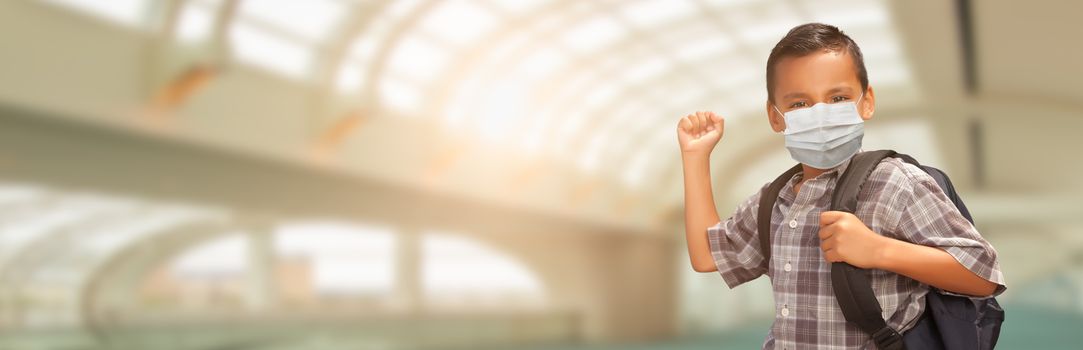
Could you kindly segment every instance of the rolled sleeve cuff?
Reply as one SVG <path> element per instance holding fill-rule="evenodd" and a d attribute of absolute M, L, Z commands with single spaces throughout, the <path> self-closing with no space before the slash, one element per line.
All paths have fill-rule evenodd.
<path fill-rule="evenodd" d="M 758 249 L 758 245 L 754 248 L 748 246 L 750 242 L 736 242 L 737 237 L 730 237 L 729 233 L 733 230 L 727 230 L 725 222 L 721 222 L 708 228 L 707 232 L 710 250 L 715 264 L 719 273 L 726 284 L 731 289 L 756 278 L 763 274 L 765 269 L 755 267 L 760 263 L 755 256 L 759 251 L 749 251 L 749 249 Z"/>
<path fill-rule="evenodd" d="M 958 262 L 974 274 L 984 279 L 997 285 L 993 293 L 988 296 L 974 296 L 950 292 L 945 290 L 937 289 L 941 294 L 970 298 L 978 300 L 996 297 L 1003 293 L 1006 289 L 1004 278 L 1002 272 L 997 268 L 995 258 L 989 259 L 982 259 L 982 257 L 987 257 L 988 253 L 983 251 L 975 255 L 972 250 L 982 248 L 949 246 L 941 248 L 954 258 Z M 981 261 L 983 260 L 992 260 L 991 262 Z"/>

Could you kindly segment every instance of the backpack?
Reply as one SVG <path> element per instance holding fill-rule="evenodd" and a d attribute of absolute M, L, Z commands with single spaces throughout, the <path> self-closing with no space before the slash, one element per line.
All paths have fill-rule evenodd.
<path fill-rule="evenodd" d="M 871 337 L 880 350 L 925 349 L 992 349 L 996 344 L 1004 318 L 1004 311 L 994 298 L 975 299 L 939 293 L 932 287 L 926 297 L 926 307 L 917 324 L 902 335 L 888 326 L 882 316 L 882 309 L 875 296 L 866 271 L 843 262 L 832 263 L 832 284 L 839 306 L 847 321 L 856 325 Z M 973 224 L 973 219 L 945 173 L 939 169 L 921 165 L 912 157 L 889 150 L 879 150 L 856 154 L 837 182 L 831 200 L 831 210 L 843 211 L 852 213 L 856 211 L 860 188 L 880 161 L 888 157 L 894 157 L 919 167 L 933 178 L 964 217 Z M 775 179 L 761 195 L 757 220 L 761 249 L 766 261 L 770 259 L 771 217 L 778 195 L 789 179 L 802 170 L 799 163 Z"/>

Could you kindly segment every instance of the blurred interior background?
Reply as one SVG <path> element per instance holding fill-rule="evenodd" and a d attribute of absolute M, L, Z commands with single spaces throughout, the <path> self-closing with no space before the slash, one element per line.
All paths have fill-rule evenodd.
<path fill-rule="evenodd" d="M 0 349 L 336 349 L 528 348 L 745 349 L 758 347 L 768 329 L 773 305 L 766 278 L 729 291 L 717 275 L 692 272 L 683 236 L 680 162 L 674 128 L 682 114 L 709 109 L 727 117 L 727 134 L 713 156 L 715 194 L 723 218 L 744 198 L 793 163 L 764 120 L 764 66 L 769 49 L 790 27 L 813 20 L 838 25 L 861 45 L 878 102 L 877 117 L 866 126 L 865 149 L 894 148 L 947 171 L 975 216 L 981 233 L 997 247 L 1009 287 L 1000 299 L 1007 310 L 1001 349 L 1073 348 L 1083 339 L 1083 213 L 1079 131 L 1083 131 L 1082 4 L 1068 1 L 648 0 L 605 1 L 475 0 L 13 0 L 0 2 Z"/>

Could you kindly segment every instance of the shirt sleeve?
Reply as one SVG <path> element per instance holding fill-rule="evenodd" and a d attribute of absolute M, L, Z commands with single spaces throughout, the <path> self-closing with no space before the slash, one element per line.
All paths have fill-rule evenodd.
<path fill-rule="evenodd" d="M 991 297 L 999 295 L 1006 289 L 1004 278 L 999 266 L 996 249 L 983 238 L 977 230 L 958 210 L 931 176 L 913 165 L 903 164 L 900 171 L 896 171 L 892 176 L 898 178 L 888 182 L 896 185 L 897 195 L 893 207 L 901 210 L 895 229 L 900 238 L 912 243 L 940 248 L 948 253 L 967 269 L 979 276 L 998 285 Z M 939 291 L 944 294 L 973 297 L 945 291 Z"/>
<path fill-rule="evenodd" d="M 732 289 L 746 282 L 753 280 L 766 273 L 768 266 L 760 249 L 760 245 L 757 231 L 756 218 L 761 190 L 741 203 L 730 217 L 708 228 L 707 233 L 710 249 L 718 271 L 728 287 Z"/>

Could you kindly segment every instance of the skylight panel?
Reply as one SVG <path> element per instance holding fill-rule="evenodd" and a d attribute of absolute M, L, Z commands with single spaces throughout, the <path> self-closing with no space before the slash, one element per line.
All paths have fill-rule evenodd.
<path fill-rule="evenodd" d="M 386 107 L 408 114 L 419 113 L 422 100 L 421 91 L 416 85 L 394 77 L 386 77 L 380 81 L 379 89 L 381 100 Z"/>
<path fill-rule="evenodd" d="M 203 41 L 209 37 L 214 26 L 214 9 L 203 2 L 191 1 L 187 1 L 181 10 L 179 17 L 175 35 L 179 41 L 187 43 L 193 43 Z"/>
<path fill-rule="evenodd" d="M 637 84 L 669 71 L 673 68 L 672 62 L 667 59 L 664 56 L 656 55 L 646 60 L 633 65 L 624 70 L 623 78 L 625 83 L 632 84 Z"/>
<path fill-rule="evenodd" d="M 426 82 L 436 77 L 437 74 L 441 73 L 448 60 L 448 54 L 429 40 L 414 35 L 402 38 L 394 48 L 388 59 L 387 66 L 398 75 L 406 77 L 417 82 Z"/>
<path fill-rule="evenodd" d="M 627 30 L 621 24 L 607 14 L 590 19 L 568 31 L 562 38 L 562 42 L 571 49 L 580 52 L 595 51 L 611 44 L 620 38 L 627 34 Z"/>
<path fill-rule="evenodd" d="M 627 3 L 619 9 L 619 13 L 627 20 L 638 27 L 645 28 L 651 28 L 664 23 L 674 22 L 680 19 L 685 18 L 696 13 L 696 5 L 686 0 L 647 0 Z"/>
<path fill-rule="evenodd" d="M 714 36 L 706 36 L 695 38 L 675 48 L 673 54 L 676 59 L 686 62 L 697 62 L 709 58 L 723 55 L 733 49 L 733 43 L 729 38 L 719 35 Z"/>
<path fill-rule="evenodd" d="M 295 78 L 303 78 L 309 70 L 312 58 L 312 52 L 309 48 L 243 23 L 237 23 L 230 29 L 230 39 L 233 45 L 234 55 L 239 60 L 278 73 Z"/>
<path fill-rule="evenodd" d="M 341 93 L 349 93 L 357 91 L 365 79 L 363 75 L 365 73 L 362 67 L 358 63 L 351 61 L 346 61 L 341 65 L 336 78 L 336 89 Z"/>
<path fill-rule="evenodd" d="M 127 26 L 137 27 L 142 24 L 149 4 L 149 0 L 112 0 L 108 1 L 92 0 L 45 0 L 43 1 L 67 8 L 109 21 Z"/>
<path fill-rule="evenodd" d="M 463 45 L 476 40 L 488 31 L 492 30 L 496 23 L 496 18 L 492 12 L 480 6 L 480 2 L 474 1 L 454 0 L 440 2 L 438 6 L 434 8 L 420 21 L 419 26 L 424 31 L 455 45 Z"/>
<path fill-rule="evenodd" d="M 341 1 L 327 0 L 308 0 L 304 1 L 286 0 L 258 0 L 256 1 L 242 1 L 238 12 L 242 18 L 256 20 L 281 29 L 309 40 L 318 42 L 326 38 L 339 23 L 346 12 L 345 6 Z"/>

